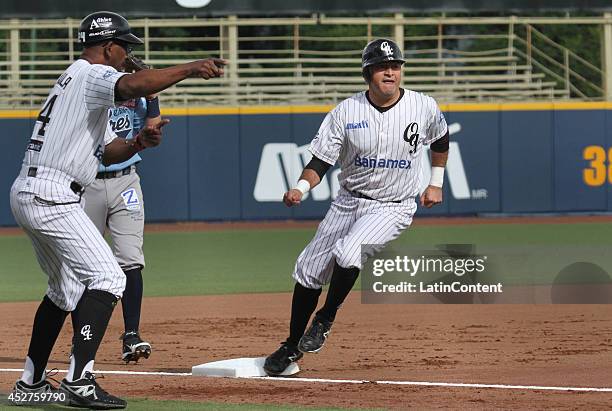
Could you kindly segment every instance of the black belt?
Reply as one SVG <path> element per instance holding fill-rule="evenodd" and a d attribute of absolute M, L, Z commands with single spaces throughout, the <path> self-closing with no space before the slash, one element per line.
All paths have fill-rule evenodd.
<path fill-rule="evenodd" d="M 349 191 L 353 197 L 360 198 L 375 201 L 384 202 L 397 203 L 401 203 L 401 201 L 399 200 L 386 200 L 388 201 L 381 200 L 377 200 L 361 193 L 356 191 Z"/>
<path fill-rule="evenodd" d="M 123 176 L 128 175 L 132 172 L 132 166 L 129 166 L 123 169 L 114 171 L 110 171 L 98 172 L 96 176 L 96 179 L 110 179 Z"/>
<path fill-rule="evenodd" d="M 74 181 L 70 183 L 70 189 L 76 194 L 80 194 L 83 192 L 83 188 L 80 184 L 75 181 Z M 36 177 L 37 175 L 37 168 L 35 167 L 30 167 L 28 170 L 28 174 L 27 172 L 28 177 Z"/>
<path fill-rule="evenodd" d="M 79 195 L 79 201 L 64 202 L 60 203 L 53 201 L 48 200 L 38 197 L 40 196 L 35 196 L 35 199 L 39 202 L 46 205 L 66 205 L 71 204 L 80 203 L 81 199 L 84 189 L 80 184 L 75 181 L 72 181 L 69 186 L 74 193 Z M 28 168 L 27 177 L 37 177 L 37 168 L 35 167 Z"/>

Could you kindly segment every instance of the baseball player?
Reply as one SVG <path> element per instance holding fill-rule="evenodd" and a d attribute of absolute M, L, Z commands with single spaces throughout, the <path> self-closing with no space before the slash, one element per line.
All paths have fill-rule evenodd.
<path fill-rule="evenodd" d="M 100 165 L 94 182 L 86 189 L 83 197 L 85 212 L 102 235 L 107 228 L 111 234 L 113 252 L 126 277 L 126 286 L 121 300 L 125 331 L 122 335 L 122 359 L 128 363 L 143 357 L 148 358 L 151 353 L 151 344 L 140 339 L 139 328 L 143 288 L 142 270 L 145 265 L 143 252 L 144 212 L 144 205 L 139 176 L 136 172 L 136 166 L 142 159 L 138 153 L 126 161 L 108 166 Z M 161 121 L 158 96 L 153 96 L 128 100 L 119 106 L 109 109 L 109 123 L 113 132 L 120 137 L 130 140 L 145 126 L 153 126 Z M 126 60 L 125 70 L 129 73 L 149 68 L 143 61 L 130 54 Z"/>
<path fill-rule="evenodd" d="M 400 88 L 403 60 L 400 48 L 390 39 L 378 39 L 367 44 L 362 53 L 362 73 L 369 90 L 354 95 L 343 101 L 326 116 L 310 146 L 313 158 L 305 167 L 296 186 L 284 194 L 283 202 L 289 207 L 299 205 L 304 195 L 319 183 L 328 169 L 338 161 L 341 169 L 339 176 L 340 190 L 312 240 L 297 258 L 293 275 L 296 282 L 293 294 L 289 335 L 279 349 L 266 358 L 264 369 L 270 375 L 281 375 L 291 363 L 297 361 L 307 352 L 317 352 L 323 347 L 339 308 L 351 290 L 365 261 L 410 226 L 417 207 L 416 199 L 422 186 L 424 146 L 431 145 L 432 175 L 428 186 L 420 196 L 421 206 L 429 207 L 442 202 L 442 186 L 449 145 L 447 124 L 434 99 L 423 94 Z M 316 308 L 322 287 L 329 282 L 329 289 L 324 305 L 315 315 L 309 328 L 305 331 L 311 316 Z"/>
<path fill-rule="evenodd" d="M 45 370 L 50 354 L 68 313 L 72 312 L 74 330 L 72 353 L 68 373 L 59 386 L 66 394 L 70 405 L 101 409 L 124 408 L 127 402 L 106 392 L 100 387 L 92 374 L 95 356 L 106 329 L 113 310 L 125 287 L 125 276 L 107 243 L 81 207 L 83 189 L 94 181 L 100 161 L 107 165 L 127 160 L 143 149 L 158 145 L 161 140 L 161 130 L 168 120 L 144 128 L 131 140 L 116 137 L 109 128 L 108 109 L 124 101 L 153 94 L 189 77 L 211 78 L 221 76 L 225 60 L 211 58 L 158 70 L 143 70 L 133 74 L 119 72 L 133 44 L 143 44 L 131 31 L 129 24 L 122 16 L 109 12 L 96 12 L 84 18 L 80 25 L 78 37 L 84 48 L 80 58 L 69 66 L 54 84 L 41 110 L 28 143 L 21 171 L 12 186 L 10 195 L 11 209 L 16 220 L 31 240 L 41 267 L 48 277 L 48 289 L 35 315 L 30 343 L 22 376 L 14 385 L 14 397 L 33 396 L 54 391 L 55 387 L 47 380 Z"/>

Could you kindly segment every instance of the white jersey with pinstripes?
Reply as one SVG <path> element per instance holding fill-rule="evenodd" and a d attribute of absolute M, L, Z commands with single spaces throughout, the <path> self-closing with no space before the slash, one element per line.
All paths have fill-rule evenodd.
<path fill-rule="evenodd" d="M 339 176 L 340 190 L 312 240 L 297 258 L 293 275 L 294 279 L 306 288 L 320 288 L 330 281 L 334 264 L 347 268 L 354 267 L 361 269 L 367 259 L 382 249 L 409 227 L 417 208 L 415 198 L 419 193 L 423 176 L 423 145 L 428 145 L 445 135 L 447 131 L 446 122 L 436 103 L 432 98 L 417 92 L 402 90 L 400 99 L 390 108 L 380 110 L 370 103 L 365 92 L 359 93 L 343 101 L 327 115 L 310 147 L 311 153 L 318 158 L 332 165 L 339 161 L 341 169 Z"/>
<path fill-rule="evenodd" d="M 423 175 L 423 163 L 422 159 L 423 145 L 428 145 L 445 135 L 447 131 L 447 124 L 434 99 L 424 94 L 405 89 L 400 99 L 388 110 L 381 112 L 369 102 L 365 92 L 359 93 L 343 101 L 326 116 L 310 146 L 310 150 L 313 155 L 332 165 L 339 161 L 341 170 L 339 177 L 340 185 L 350 192 L 356 192 L 381 201 L 401 201 L 418 195 Z"/>
<path fill-rule="evenodd" d="M 114 90 L 116 82 L 124 73 L 118 73 L 113 67 L 102 65 L 93 65 L 85 60 L 77 60 L 62 74 L 52 89 L 39 115 L 27 148 L 21 171 L 12 186 L 10 195 L 11 209 L 17 222 L 31 239 L 39 264 L 48 277 L 48 288 L 46 294 L 60 309 L 67 311 L 74 310 L 86 288 L 106 291 L 121 298 L 125 285 L 125 277 L 109 246 L 81 207 L 81 193 L 73 183 L 85 186 L 93 181 L 103 154 L 104 146 L 116 136 L 110 132 L 108 124 L 108 108 L 114 105 Z"/>
<path fill-rule="evenodd" d="M 115 105 L 114 88 L 117 80 L 127 73 L 121 73 L 109 66 L 91 63 L 80 58 L 67 68 L 54 85 L 43 107 L 33 130 L 23 163 L 25 167 L 37 167 L 39 171 L 38 176 L 46 175 L 45 179 L 54 180 L 56 175 L 61 179 L 64 175 L 84 186 L 89 185 L 94 179 L 101 161 L 105 145 L 116 137 L 109 128 L 108 117 L 108 108 Z"/>

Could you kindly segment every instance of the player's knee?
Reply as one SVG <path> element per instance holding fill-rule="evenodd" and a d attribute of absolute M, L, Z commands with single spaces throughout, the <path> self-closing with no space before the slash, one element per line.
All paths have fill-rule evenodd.
<path fill-rule="evenodd" d="M 95 289 L 108 292 L 120 298 L 121 298 L 125 289 L 126 283 L 126 275 L 121 271 L 119 276 L 114 273 L 106 276 L 101 276 L 90 283 L 88 286 L 89 289 Z"/>
<path fill-rule="evenodd" d="M 58 308 L 63 311 L 70 312 L 74 311 L 79 301 L 73 298 L 69 298 L 66 296 L 59 296 L 52 292 L 47 292 L 46 297 Z"/>
<path fill-rule="evenodd" d="M 321 289 L 325 285 L 325 281 L 322 279 L 302 273 L 298 275 L 294 272 L 293 278 L 297 283 L 306 288 L 311 289 Z"/>
<path fill-rule="evenodd" d="M 88 297 L 96 300 L 100 303 L 106 306 L 111 309 L 113 309 L 119 300 L 118 296 L 112 293 L 104 290 L 91 289 L 87 291 Z"/>
<path fill-rule="evenodd" d="M 119 246 L 116 252 L 116 258 L 119 264 L 123 271 L 130 270 L 136 268 L 144 268 L 144 256 L 141 247 L 124 245 L 125 246 Z"/>
<path fill-rule="evenodd" d="M 336 253 L 336 262 L 340 267 L 348 269 L 352 268 L 356 268 L 360 270 L 362 269 L 361 255 L 358 253 L 350 253 L 343 251 Z"/>
<path fill-rule="evenodd" d="M 132 265 L 123 266 L 122 264 L 121 268 L 126 276 L 137 275 L 141 275 L 142 271 L 145 267 L 141 264 L 130 264 Z"/>

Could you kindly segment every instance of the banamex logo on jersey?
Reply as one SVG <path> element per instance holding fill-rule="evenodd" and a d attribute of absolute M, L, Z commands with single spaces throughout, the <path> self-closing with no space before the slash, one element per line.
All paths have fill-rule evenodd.
<path fill-rule="evenodd" d="M 281 202 L 283 194 L 297 182 L 302 169 L 310 160 L 309 144 L 299 146 L 294 143 L 269 143 L 264 145 L 259 165 L 253 193 L 254 199 L 259 202 Z M 450 141 L 447 175 L 450 192 L 454 199 L 461 200 L 481 200 L 487 198 L 488 192 L 486 188 L 470 189 L 458 141 Z M 339 188 L 338 175 L 340 171 L 337 167 L 328 172 L 329 178 L 324 178 L 318 186 L 304 196 L 306 200 L 311 193 L 313 201 L 327 201 L 337 195 Z M 424 160 L 423 192 L 430 177 L 431 170 L 429 155 L 425 152 Z M 449 124 L 449 135 L 458 134 L 461 130 L 461 125 L 457 123 Z"/>
<path fill-rule="evenodd" d="M 369 125 L 367 120 L 362 120 L 359 122 L 351 123 L 347 123 L 345 127 L 346 130 L 353 130 L 369 128 Z"/>

